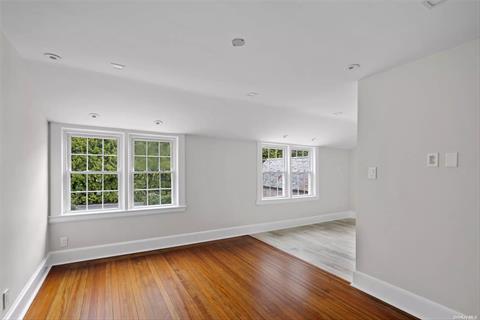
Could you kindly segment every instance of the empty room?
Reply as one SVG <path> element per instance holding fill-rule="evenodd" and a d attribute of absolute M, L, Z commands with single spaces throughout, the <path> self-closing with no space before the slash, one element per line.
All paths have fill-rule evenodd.
<path fill-rule="evenodd" d="M 480 320 L 480 0 L 232 1 L 44 1 L 0 0 L 0 320 L 93 319 L 445 319 Z"/>

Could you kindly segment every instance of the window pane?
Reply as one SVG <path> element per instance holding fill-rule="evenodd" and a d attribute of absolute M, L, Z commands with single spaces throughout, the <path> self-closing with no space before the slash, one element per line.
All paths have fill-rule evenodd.
<path fill-rule="evenodd" d="M 72 155 L 71 160 L 71 170 L 74 171 L 86 171 L 87 169 L 87 156 L 85 155 Z"/>
<path fill-rule="evenodd" d="M 160 145 L 160 155 L 163 156 L 170 156 L 170 143 L 168 142 L 161 142 Z"/>
<path fill-rule="evenodd" d="M 102 145 L 103 139 L 92 138 L 88 138 L 88 153 L 91 154 L 102 154 Z"/>
<path fill-rule="evenodd" d="M 109 155 L 117 155 L 117 140 L 115 139 L 104 139 L 104 154 Z"/>
<path fill-rule="evenodd" d="M 71 191 L 86 191 L 86 174 L 71 174 Z"/>
<path fill-rule="evenodd" d="M 158 156 L 159 154 L 159 144 L 160 143 L 156 142 L 149 141 L 147 145 L 147 151 L 148 155 L 153 156 Z"/>
<path fill-rule="evenodd" d="M 292 195 L 296 196 L 300 195 L 308 195 L 309 193 L 309 177 L 310 173 L 300 173 L 292 174 L 292 180 L 291 178 L 292 188 Z"/>
<path fill-rule="evenodd" d="M 279 158 L 283 158 L 283 151 L 282 149 L 278 149 L 276 153 L 276 157 Z"/>
<path fill-rule="evenodd" d="M 84 210 L 86 209 L 86 193 L 71 193 L 71 211 Z"/>
<path fill-rule="evenodd" d="M 146 141 L 135 141 L 134 144 L 134 154 L 137 155 L 146 155 Z"/>
<path fill-rule="evenodd" d="M 269 149 L 269 158 L 276 158 L 276 149 Z"/>
<path fill-rule="evenodd" d="M 89 174 L 88 177 L 88 191 L 93 191 L 102 190 L 102 175 L 100 174 Z"/>
<path fill-rule="evenodd" d="M 169 173 L 162 173 L 161 176 L 161 188 L 171 188 L 171 174 Z"/>
<path fill-rule="evenodd" d="M 115 156 L 104 156 L 104 170 L 107 171 L 117 171 L 117 157 Z"/>
<path fill-rule="evenodd" d="M 138 157 L 136 156 L 134 160 L 134 170 L 137 171 L 145 171 L 146 169 L 146 157 Z"/>
<path fill-rule="evenodd" d="M 72 137 L 71 140 L 71 153 L 74 154 L 86 154 L 87 152 L 87 138 L 77 137 Z"/>
<path fill-rule="evenodd" d="M 118 208 L 118 192 L 104 192 L 103 196 L 104 198 L 104 208 Z"/>
<path fill-rule="evenodd" d="M 170 204 L 172 203 L 171 190 L 162 190 L 161 193 L 161 204 Z"/>
<path fill-rule="evenodd" d="M 148 189 L 156 189 L 160 188 L 160 178 L 158 173 L 150 173 L 152 174 L 148 174 Z"/>
<path fill-rule="evenodd" d="M 291 159 L 291 171 L 294 172 L 308 172 L 312 170 L 312 166 L 311 161 L 312 161 L 311 157 L 308 156 L 308 151 L 307 151 L 297 150 L 299 151 L 295 151 L 297 155 L 301 155 Z"/>
<path fill-rule="evenodd" d="M 296 150 L 292 150 L 291 153 L 291 157 L 296 157 L 297 153 Z"/>
<path fill-rule="evenodd" d="M 148 171 L 158 171 L 159 169 L 159 158 L 157 157 L 148 157 Z"/>
<path fill-rule="evenodd" d="M 134 189 L 146 189 L 147 187 L 147 174 L 134 174 Z"/>
<path fill-rule="evenodd" d="M 170 157 L 161 157 L 160 160 L 160 170 L 163 171 L 169 171 L 171 170 L 170 163 Z"/>
<path fill-rule="evenodd" d="M 265 161 L 268 157 L 269 156 L 268 149 L 266 148 L 262 148 L 262 160 L 264 160 Z"/>
<path fill-rule="evenodd" d="M 106 174 L 102 177 L 104 177 L 104 183 L 103 190 L 118 190 L 118 175 L 116 174 Z"/>
<path fill-rule="evenodd" d="M 160 192 L 159 190 L 155 190 L 153 191 L 148 191 L 148 205 L 159 205 L 160 203 Z"/>
<path fill-rule="evenodd" d="M 283 173 L 271 172 L 267 172 L 263 174 L 263 197 L 273 197 L 280 196 L 280 197 L 284 196 L 283 189 L 283 181 L 284 175 Z"/>
<path fill-rule="evenodd" d="M 93 156 L 89 155 L 88 158 L 88 170 L 91 171 L 102 171 L 102 156 Z"/>
<path fill-rule="evenodd" d="M 134 194 L 134 206 L 146 206 L 147 204 L 147 196 L 146 198 L 147 192 L 145 191 L 135 191 Z"/>
<path fill-rule="evenodd" d="M 89 192 L 88 195 L 88 208 L 89 210 L 96 209 L 101 209 L 102 207 L 102 192 Z"/>

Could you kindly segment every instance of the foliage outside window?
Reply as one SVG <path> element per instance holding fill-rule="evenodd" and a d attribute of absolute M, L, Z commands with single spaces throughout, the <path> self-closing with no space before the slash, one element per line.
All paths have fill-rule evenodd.
<path fill-rule="evenodd" d="M 114 209 L 119 207 L 119 186 L 118 157 L 118 139 L 114 138 L 79 136 L 70 136 L 70 168 L 69 172 L 70 188 L 70 211 L 76 211 Z"/>
<path fill-rule="evenodd" d="M 154 140 L 134 139 L 133 142 L 133 207 L 172 205 L 172 178 L 173 172 L 172 149 L 172 145 L 170 141 Z"/>
<path fill-rule="evenodd" d="M 56 144 L 52 144 L 52 173 L 54 177 L 52 187 L 52 204 L 55 210 L 61 209 L 61 214 L 67 215 L 132 211 L 158 209 L 170 210 L 174 208 L 179 209 L 184 206 L 183 190 L 177 188 L 183 172 L 177 173 L 177 167 L 183 168 L 183 140 L 181 136 L 159 135 L 151 134 L 143 135 L 119 129 L 115 130 L 67 129 L 52 123 L 52 135 L 54 140 L 60 138 L 62 149 Z M 57 152 L 62 152 L 61 162 L 55 162 Z M 57 193 L 62 195 L 61 201 L 57 201 Z M 179 149 L 182 153 L 179 159 Z"/>
<path fill-rule="evenodd" d="M 313 148 L 305 147 L 271 145 L 261 144 L 261 151 L 261 199 L 267 200 L 297 198 L 314 196 L 314 176 L 314 155 Z"/>

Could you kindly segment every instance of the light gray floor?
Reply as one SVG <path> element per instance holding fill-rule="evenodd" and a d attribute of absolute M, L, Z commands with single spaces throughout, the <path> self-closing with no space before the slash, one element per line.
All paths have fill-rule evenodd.
<path fill-rule="evenodd" d="M 257 234 L 252 235 L 252 236 L 273 246 L 321 268 L 351 282 L 355 268 L 355 219 L 344 219 L 334 221 L 287 229 Z"/>

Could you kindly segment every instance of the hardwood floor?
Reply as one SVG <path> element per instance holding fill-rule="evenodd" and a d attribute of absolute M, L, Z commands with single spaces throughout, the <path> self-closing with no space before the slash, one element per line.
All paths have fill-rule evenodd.
<path fill-rule="evenodd" d="M 310 225 L 280 230 L 252 235 L 252 236 L 273 246 L 289 253 L 321 268 L 351 282 L 355 268 L 355 219 L 342 219 L 333 221 Z"/>
<path fill-rule="evenodd" d="M 318 268 L 249 236 L 235 238 L 179 248 L 53 267 L 24 319 L 413 319 L 415 318 L 352 287 L 345 281 Z"/>

